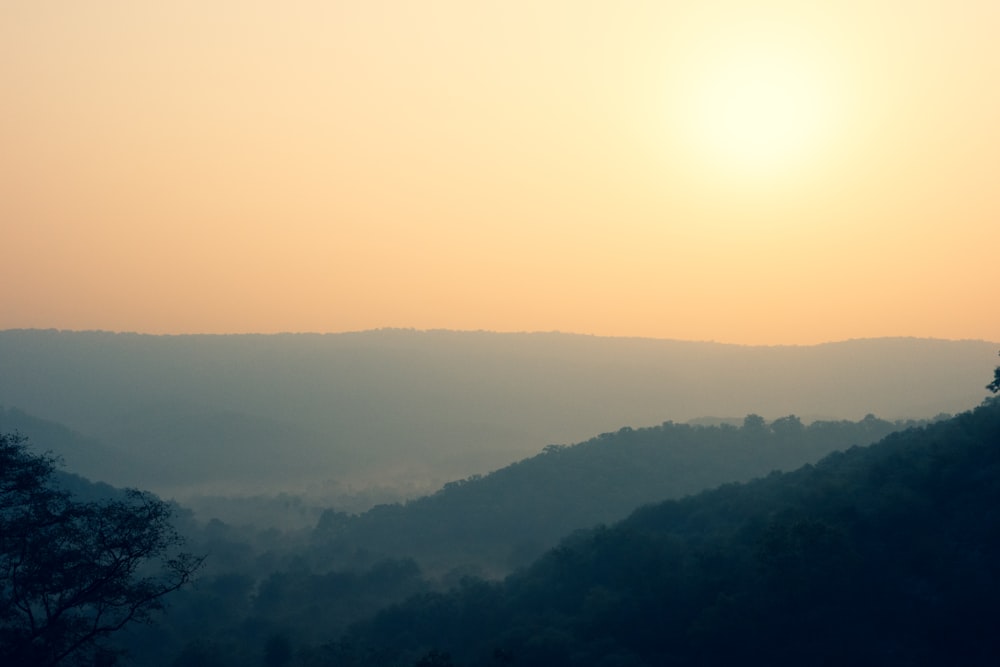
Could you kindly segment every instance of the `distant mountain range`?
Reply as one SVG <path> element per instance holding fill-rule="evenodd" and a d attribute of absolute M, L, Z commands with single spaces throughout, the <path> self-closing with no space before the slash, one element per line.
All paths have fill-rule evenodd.
<path fill-rule="evenodd" d="M 346 334 L 210 335 L 169 336 L 40 330 L 0 331 L 0 403 L 9 415 L 64 425 L 26 433 L 41 449 L 61 447 L 69 469 L 96 480 L 151 489 L 167 496 L 197 493 L 257 493 L 284 489 L 336 495 L 381 484 L 414 494 L 447 481 L 489 471 L 541 451 L 546 445 L 579 442 L 599 432 L 707 417 L 729 419 L 755 413 L 770 419 L 793 413 L 804 419 L 858 419 L 870 412 L 887 419 L 926 418 L 967 409 L 982 400 L 1000 345 L 988 342 L 894 338 L 849 341 L 812 346 L 755 347 L 648 339 L 594 337 L 554 333 L 512 334 L 473 332 L 386 330 Z"/>

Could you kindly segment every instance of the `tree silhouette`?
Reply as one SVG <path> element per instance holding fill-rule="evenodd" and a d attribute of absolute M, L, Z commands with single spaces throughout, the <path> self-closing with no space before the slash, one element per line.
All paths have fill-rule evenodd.
<path fill-rule="evenodd" d="M 985 387 L 991 391 L 991 392 L 996 393 L 1000 392 L 1000 365 L 994 371 L 994 380 Z"/>
<path fill-rule="evenodd" d="M 162 597 L 186 584 L 203 559 L 176 551 L 182 540 L 170 525 L 171 507 L 149 493 L 129 489 L 119 498 L 96 502 L 80 502 L 54 484 L 55 460 L 50 456 L 30 453 L 22 436 L 0 434 L 0 663 L 7 665 L 88 665 L 113 663 L 116 655 L 101 641 L 133 621 L 149 621 L 152 612 L 162 608 Z"/>

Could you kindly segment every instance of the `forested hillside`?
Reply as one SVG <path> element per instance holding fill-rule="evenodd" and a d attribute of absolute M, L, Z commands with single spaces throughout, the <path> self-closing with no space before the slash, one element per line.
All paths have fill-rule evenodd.
<path fill-rule="evenodd" d="M 960 646 L 964 664 L 986 664 L 997 648 L 992 639 L 1000 537 L 995 507 L 1000 506 L 1000 403 L 994 400 L 971 412 L 924 426 L 893 424 L 870 417 L 858 422 L 801 423 L 790 417 L 769 423 L 751 414 L 742 427 L 667 425 L 646 429 L 625 429 L 567 448 L 557 448 L 488 476 L 453 484 L 430 498 L 353 517 L 328 512 L 313 531 L 282 531 L 198 521 L 178 507 L 174 513 L 192 552 L 208 556 L 198 582 L 171 595 L 169 613 L 117 637 L 129 664 L 230 666 L 259 663 L 281 665 L 592 665 L 726 664 L 738 658 L 761 664 L 861 664 L 874 655 L 880 664 L 942 664 Z M 616 525 L 578 530 L 535 562 L 500 581 L 475 577 L 490 567 L 461 567 L 445 572 L 421 566 L 421 548 L 433 543 L 473 565 L 490 549 L 475 542 L 497 532 L 496 547 L 510 537 L 498 508 L 514 509 L 506 520 L 529 531 L 557 532 L 562 503 L 598 515 L 631 493 L 621 489 L 643 469 L 660 467 L 663 487 L 675 495 L 730 469 L 706 464 L 733 457 L 741 471 L 755 457 L 787 462 L 846 437 L 860 441 L 892 427 L 908 427 L 869 447 L 853 447 L 800 469 L 644 507 Z M 83 499 L 100 499 L 118 492 L 63 474 L 58 483 Z M 545 479 L 554 485 L 553 500 L 547 505 L 544 494 L 528 494 L 522 507 L 511 501 Z M 362 542 L 376 526 L 388 531 L 379 552 Z M 444 529 L 425 523 L 431 517 L 454 526 Z M 492 510 L 483 500 L 507 497 Z M 702 474 L 692 463 L 704 454 Z"/>
<path fill-rule="evenodd" d="M 0 433 L 9 433 L 18 432 L 30 435 L 32 441 L 59 457 L 66 469 L 91 480 L 103 480 L 118 477 L 121 472 L 134 466 L 134 461 L 127 450 L 121 451 L 108 446 L 93 438 L 87 437 L 59 423 L 37 417 L 16 408 L 10 408 L 0 405 Z"/>
<path fill-rule="evenodd" d="M 891 422 L 869 415 L 861 421 L 818 421 L 805 426 L 795 415 L 768 422 L 756 414 L 745 417 L 743 425 L 694 426 L 669 422 L 650 428 L 622 428 L 573 446 L 549 446 L 544 452 L 484 476 L 477 475 L 447 484 L 437 493 L 402 504 L 380 505 L 357 517 L 328 509 L 313 532 L 310 554 L 319 568 L 359 550 L 371 555 L 414 557 L 426 571 L 440 573 L 459 566 L 496 574 L 531 561 L 571 531 L 599 523 L 617 521 L 642 504 L 680 497 L 728 482 L 748 480 L 775 470 L 790 470 L 833 451 L 874 442 L 894 431 L 917 425 L 913 422 Z"/>
<path fill-rule="evenodd" d="M 624 426 L 686 421 L 707 416 L 731 418 L 753 413 L 771 420 L 792 413 L 806 421 L 859 419 L 869 412 L 887 419 L 927 418 L 964 409 L 979 400 L 980 379 L 994 367 L 996 343 L 895 338 L 859 340 L 810 346 L 747 346 L 632 338 L 606 338 L 565 334 L 387 330 L 342 334 L 224 335 L 158 336 L 96 332 L 0 330 L 0 406 L 64 425 L 81 436 L 79 452 L 64 456 L 82 474 L 112 484 L 147 488 L 167 497 L 186 498 L 198 494 L 308 493 L 313 498 L 336 498 L 378 487 L 411 497 L 434 490 L 444 482 L 494 470 L 539 452 L 548 444 L 569 444 Z"/>
<path fill-rule="evenodd" d="M 449 594 L 423 594 L 383 612 L 342 639 L 309 653 L 311 665 L 499 665 L 625 666 L 766 664 L 771 665 L 989 665 L 1000 655 L 996 599 L 1000 592 L 1000 403 L 995 400 L 950 420 L 891 435 L 875 446 L 830 455 L 817 464 L 745 484 L 730 484 L 713 491 L 640 509 L 621 523 L 575 534 L 529 568 L 498 584 L 469 579 Z"/>
<path fill-rule="evenodd" d="M 184 523 L 193 551 L 211 554 L 197 587 L 174 596 L 175 610 L 156 626 L 135 634 L 131 645 L 140 665 L 169 665 L 174 656 L 185 656 L 176 664 L 237 665 L 259 660 L 269 637 L 298 648 L 317 646 L 348 629 L 349 625 L 410 594 L 440 592 L 461 584 L 466 577 L 490 577 L 527 564 L 572 531 L 623 518 L 641 504 L 684 496 L 724 482 L 764 475 L 777 468 L 791 469 L 833 450 L 871 442 L 898 428 L 914 428 L 913 424 L 887 422 L 870 416 L 858 422 L 815 422 L 807 426 L 792 416 L 769 422 L 750 414 L 741 426 L 696 426 L 668 423 L 652 428 L 624 429 L 569 447 L 552 447 L 539 455 L 487 475 L 450 484 L 436 494 L 401 505 L 380 506 L 358 516 L 328 510 L 311 531 L 260 529 L 217 521 Z"/>
<path fill-rule="evenodd" d="M 190 553 L 206 557 L 195 584 L 170 595 L 170 613 L 114 637 L 131 664 L 145 667 L 266 665 L 596 665 L 725 664 L 740 658 L 762 664 L 862 664 L 873 655 L 881 665 L 942 664 L 959 645 L 973 664 L 988 664 L 997 647 L 988 633 L 997 618 L 986 605 L 997 593 L 1000 534 L 995 510 L 1000 492 L 1000 401 L 993 399 L 970 413 L 928 421 L 821 420 L 806 424 L 793 415 L 770 421 L 751 413 L 738 425 L 715 419 L 612 431 L 572 446 L 550 445 L 541 453 L 488 474 L 453 481 L 431 496 L 351 514 L 334 507 L 322 511 L 291 493 L 267 500 L 301 516 L 281 527 L 207 520 L 177 506 L 171 510 Z M 0 425 L 37 429 L 41 451 L 49 438 L 73 449 L 103 451 L 102 444 L 17 410 L 3 410 Z M 62 474 L 57 483 L 83 500 L 113 497 L 119 491 Z"/>

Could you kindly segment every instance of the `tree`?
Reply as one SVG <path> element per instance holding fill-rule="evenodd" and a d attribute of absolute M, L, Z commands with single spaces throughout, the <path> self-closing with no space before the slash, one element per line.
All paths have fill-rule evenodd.
<path fill-rule="evenodd" d="M 765 419 L 759 415 L 755 414 L 748 414 L 744 419 L 743 424 L 743 428 L 748 431 L 759 432 L 763 432 L 767 427 L 767 423 Z"/>
<path fill-rule="evenodd" d="M 805 427 L 798 416 L 793 415 L 789 415 L 774 420 L 771 424 L 771 429 L 774 434 L 782 438 L 790 439 L 799 437 L 803 434 Z"/>
<path fill-rule="evenodd" d="M 985 387 L 991 391 L 991 392 L 996 393 L 1000 392 L 1000 365 L 994 371 L 994 380 Z"/>
<path fill-rule="evenodd" d="M 187 583 L 204 559 L 177 551 L 183 541 L 170 524 L 171 507 L 151 494 L 136 490 L 125 490 L 120 497 L 99 502 L 79 502 L 54 482 L 55 461 L 51 456 L 32 454 L 21 435 L 0 434 L 0 663 L 7 665 L 89 665 L 114 663 L 115 653 L 104 644 L 107 637 L 130 623 L 149 621 L 153 612 L 163 608 L 163 597 Z"/>

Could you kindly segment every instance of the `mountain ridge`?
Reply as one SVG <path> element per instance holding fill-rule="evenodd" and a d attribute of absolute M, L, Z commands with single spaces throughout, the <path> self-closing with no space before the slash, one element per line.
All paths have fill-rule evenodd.
<path fill-rule="evenodd" d="M 950 419 L 890 435 L 874 445 L 831 454 L 818 463 L 745 483 L 726 484 L 690 497 L 644 506 L 616 524 L 577 532 L 529 566 L 498 584 L 468 579 L 446 594 L 423 594 L 386 609 L 314 654 L 319 658 L 355 657 L 355 665 L 409 665 L 433 658 L 450 665 L 564 665 L 568 667 L 601 664 L 641 667 L 664 664 L 702 665 L 761 664 L 872 664 L 889 665 L 992 664 L 1000 647 L 995 631 L 1000 539 L 995 521 L 1000 493 L 1000 401 L 994 399 Z"/>
<path fill-rule="evenodd" d="M 599 337 L 577 334 L 381 330 L 344 334 L 151 335 L 41 330 L 0 330 L 0 404 L 65 425 L 122 453 L 136 462 L 103 482 L 147 488 L 166 495 L 210 493 L 223 482 L 227 490 L 278 491 L 327 484 L 358 487 L 379 483 L 430 490 L 447 481 L 495 469 L 540 451 L 547 445 L 572 443 L 628 425 L 638 426 L 717 415 L 761 414 L 771 419 L 792 413 L 808 418 L 857 419 L 870 412 L 887 419 L 925 418 L 966 409 L 980 400 L 979 379 L 993 367 L 995 343 L 909 338 L 867 339 L 802 347 L 761 347 L 642 338 Z M 303 463 L 291 469 L 279 462 L 293 456 Z"/>

